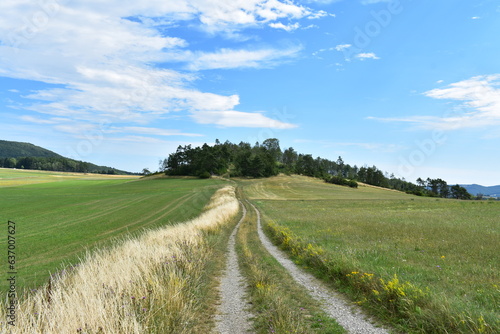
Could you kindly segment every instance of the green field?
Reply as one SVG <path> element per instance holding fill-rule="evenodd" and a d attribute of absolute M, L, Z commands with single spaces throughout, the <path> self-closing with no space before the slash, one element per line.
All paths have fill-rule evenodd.
<path fill-rule="evenodd" d="M 495 333 L 499 331 L 500 280 L 498 247 L 500 239 L 500 201 L 463 201 L 418 197 L 362 184 L 356 189 L 328 184 L 320 180 L 301 176 L 280 176 L 264 179 L 237 179 L 244 195 L 262 211 L 267 232 L 302 265 L 350 296 L 353 302 L 362 306 L 382 320 L 405 333 Z M 69 264 L 75 264 L 89 250 L 111 246 L 116 239 L 141 233 L 145 229 L 181 222 L 198 215 L 215 191 L 228 182 L 220 179 L 207 179 L 154 177 L 142 179 L 134 176 L 114 176 L 0 169 L 0 220 L 4 221 L 3 240 L 0 247 L 7 251 L 7 221 L 15 221 L 17 286 L 18 292 L 39 286 L 47 281 L 50 274 Z M 2 279 L 1 291 L 7 291 L 7 280 Z M 6 259 L 2 271 L 8 271 Z"/>
<path fill-rule="evenodd" d="M 63 264 L 75 263 L 89 250 L 110 245 L 114 239 L 139 232 L 146 228 L 152 228 L 172 223 L 184 221 L 198 215 L 211 196 L 224 182 L 220 180 L 180 179 L 163 178 L 151 179 L 141 179 L 133 177 L 29 171 L 0 169 L 0 218 L 3 222 L 4 229 L 1 247 L 6 250 L 7 221 L 10 220 L 16 222 L 16 253 L 17 289 L 33 288 L 47 281 L 49 274 L 61 269 Z M 0 285 L 1 291 L 5 291 L 7 282 L 3 279 Z M 2 271 L 8 270 L 6 262 Z"/>
<path fill-rule="evenodd" d="M 380 291 L 370 291 L 380 285 L 380 278 L 387 284 L 398 284 L 403 295 L 405 288 L 422 291 L 426 301 L 435 314 L 426 314 L 422 306 L 412 306 L 415 313 L 421 312 L 423 317 L 404 315 L 405 319 L 392 320 L 407 328 L 424 326 L 418 322 L 431 322 L 430 317 L 455 317 L 457 322 L 467 322 L 464 326 L 475 332 L 489 332 L 493 327 L 498 329 L 500 297 L 499 249 L 500 233 L 500 202 L 446 200 L 416 197 L 401 193 L 364 186 L 354 189 L 326 184 L 318 180 L 297 176 L 289 177 L 281 176 L 264 180 L 252 180 L 242 181 L 246 194 L 265 214 L 266 222 L 276 224 L 281 231 L 305 245 L 309 244 L 336 267 L 337 275 L 347 276 L 347 288 L 367 289 L 367 296 L 351 291 L 356 301 L 381 316 L 391 316 L 380 312 L 381 303 L 365 301 Z M 296 257 L 299 262 L 305 250 L 296 250 Z M 330 275 L 329 279 L 343 281 L 338 277 Z M 311 261 L 304 260 L 304 265 L 311 265 Z M 395 283 L 394 274 L 400 282 Z M 410 326 L 406 321 L 414 321 Z"/>

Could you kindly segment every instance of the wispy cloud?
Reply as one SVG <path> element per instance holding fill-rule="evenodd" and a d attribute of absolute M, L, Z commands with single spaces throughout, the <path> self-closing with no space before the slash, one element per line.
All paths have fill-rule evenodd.
<path fill-rule="evenodd" d="M 360 53 L 355 56 L 355 57 L 361 60 L 371 59 L 376 60 L 381 59 L 374 53 Z"/>
<path fill-rule="evenodd" d="M 188 69 L 195 71 L 211 69 L 225 69 L 269 67 L 278 64 L 288 58 L 296 57 L 303 48 L 300 46 L 294 46 L 284 49 L 278 49 L 270 48 L 266 49 L 250 50 L 241 49 L 237 50 L 233 49 L 222 49 L 212 53 L 206 52 L 193 53 L 188 63 Z"/>
<path fill-rule="evenodd" d="M 189 133 L 185 133 L 178 130 L 172 130 L 156 128 L 144 127 L 125 127 L 117 129 L 119 132 L 140 134 L 160 136 L 180 136 L 199 137 L 204 136 L 201 134 Z"/>
<path fill-rule="evenodd" d="M 371 117 L 371 119 L 388 122 L 407 122 L 423 128 L 446 130 L 455 130 L 469 128 L 483 128 L 500 125 L 500 74 L 477 76 L 466 80 L 451 84 L 444 88 L 433 89 L 424 93 L 425 96 L 441 100 L 449 100 L 457 102 L 451 108 L 449 114 L 442 117 L 430 116 L 416 116 L 396 118 L 379 118 Z"/>
<path fill-rule="evenodd" d="M 296 128 L 297 125 L 272 119 L 266 116 L 261 112 L 250 113 L 231 110 L 227 110 L 223 111 L 202 111 L 193 113 L 192 117 L 197 123 L 206 124 L 215 124 L 224 127 L 246 127 L 263 128 L 286 129 Z"/>
<path fill-rule="evenodd" d="M 270 23 L 269 25 L 271 28 L 280 29 L 284 30 L 289 32 L 297 29 L 301 26 L 300 25 L 298 22 L 294 22 L 296 23 L 286 25 L 281 22 L 276 22 L 278 23 Z"/>
<path fill-rule="evenodd" d="M 351 47 L 353 45 L 349 44 L 340 44 L 335 47 L 335 50 L 340 52 L 345 50 Z"/>
<path fill-rule="evenodd" d="M 169 34 L 168 28 L 183 22 L 212 34 L 228 36 L 248 27 L 270 27 L 290 31 L 300 27 L 298 20 L 324 17 L 325 13 L 289 1 L 263 0 L 240 1 L 220 0 L 163 2 L 159 1 L 137 2 L 112 0 L 104 2 L 89 2 L 77 1 L 68 6 L 54 0 L 41 2 L 26 2 L 4 1 L 0 3 L 0 11 L 4 16 L 0 23 L 0 76 L 44 82 L 47 87 L 23 96 L 26 102 L 23 107 L 39 114 L 38 121 L 50 125 L 53 117 L 66 117 L 83 124 L 94 124 L 98 118 L 116 123 L 145 125 L 167 114 L 180 113 L 192 115 L 215 110 L 231 114 L 239 103 L 239 95 L 224 95 L 204 92 L 196 88 L 197 72 L 201 70 L 270 67 L 296 56 L 303 47 L 293 46 L 286 48 L 236 49 L 226 48 L 208 52 L 194 49 L 187 38 Z M 186 63 L 185 72 L 166 68 L 165 64 L 172 61 Z M 248 126 L 254 126 L 257 114 L 240 112 L 239 117 L 248 116 Z M 215 118 L 211 124 L 221 125 Z M 24 120 L 34 123 L 36 118 Z M 244 126 L 245 122 L 240 122 L 238 126 Z M 280 122 L 275 122 L 276 126 L 281 127 Z M 286 26 L 281 20 L 289 22 Z"/>

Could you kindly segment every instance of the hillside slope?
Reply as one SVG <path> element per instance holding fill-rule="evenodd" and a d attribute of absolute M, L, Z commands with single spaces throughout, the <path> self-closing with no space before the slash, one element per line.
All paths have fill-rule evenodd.
<path fill-rule="evenodd" d="M 54 152 L 30 143 L 0 140 L 0 167 L 9 168 L 55 171 L 70 172 L 85 172 L 107 174 L 131 174 L 133 173 L 106 166 L 100 166 L 87 162 L 74 160 L 60 155 Z"/>
<path fill-rule="evenodd" d="M 56 153 L 30 143 L 0 140 L 0 158 L 11 158 L 32 157 L 55 158 L 63 158 L 62 156 Z"/>

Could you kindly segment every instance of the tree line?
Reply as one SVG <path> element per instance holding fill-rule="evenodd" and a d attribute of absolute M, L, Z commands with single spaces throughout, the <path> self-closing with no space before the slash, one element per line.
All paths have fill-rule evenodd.
<path fill-rule="evenodd" d="M 282 151 L 278 138 L 265 139 L 261 144 L 257 142 L 253 146 L 245 142 L 235 144 L 228 141 L 222 143 L 217 139 L 214 146 L 206 144 L 200 147 L 194 147 L 190 145 L 180 146 L 164 160 L 160 161 L 160 171 L 170 175 L 187 175 L 207 178 L 213 175 L 221 175 L 231 177 L 268 177 L 278 175 L 279 173 L 304 175 L 323 179 L 327 182 L 357 188 L 357 182 L 362 182 L 367 184 L 401 191 L 421 196 L 436 196 L 469 199 L 473 197 L 463 188 L 458 185 L 447 188 L 447 193 L 441 179 L 437 190 L 432 179 L 422 184 L 415 184 L 388 174 L 380 170 L 375 166 L 370 167 L 366 166 L 360 167 L 346 163 L 340 157 L 335 161 L 319 157 L 315 158 L 310 154 L 297 153 L 294 148 L 290 147 Z"/>
<path fill-rule="evenodd" d="M 416 181 L 422 194 L 431 197 L 453 198 L 458 199 L 466 199 L 464 200 L 472 199 L 472 196 L 465 188 L 458 185 L 449 186 L 446 181 L 439 178 L 435 179 L 428 178 L 425 180 L 419 177 Z"/>
<path fill-rule="evenodd" d="M 27 169 L 36 170 L 70 172 L 90 173 L 109 174 L 124 174 L 124 172 L 110 167 L 98 166 L 88 162 L 78 161 L 62 157 L 59 158 L 55 157 L 25 157 L 15 158 L 12 157 L 8 158 L 0 158 L 0 167 L 7 168 Z"/>

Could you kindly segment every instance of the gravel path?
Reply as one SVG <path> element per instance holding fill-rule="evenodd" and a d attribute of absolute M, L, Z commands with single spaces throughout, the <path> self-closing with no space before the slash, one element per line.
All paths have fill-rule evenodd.
<path fill-rule="evenodd" d="M 309 291 L 310 295 L 317 300 L 322 303 L 324 311 L 332 317 L 350 333 L 363 334 L 385 334 L 389 333 L 387 330 L 376 327 L 366 320 L 359 310 L 354 310 L 354 308 L 346 303 L 342 298 L 324 286 L 323 283 L 310 274 L 305 272 L 297 267 L 288 257 L 271 242 L 263 232 L 261 225 L 260 213 L 254 205 L 249 203 L 255 210 L 257 214 L 258 232 L 261 241 L 267 250 L 277 259 L 280 264 L 288 270 L 296 281 Z"/>
<path fill-rule="evenodd" d="M 244 279 L 239 270 L 235 246 L 236 234 L 241 223 L 246 216 L 246 210 L 242 204 L 243 216 L 235 228 L 230 237 L 228 244 L 228 252 L 225 273 L 221 280 L 220 288 L 221 302 L 218 308 L 218 314 L 216 315 L 217 331 L 222 334 L 251 333 L 251 321 L 250 323 L 251 314 L 246 310 L 247 306 L 245 295 Z"/>

